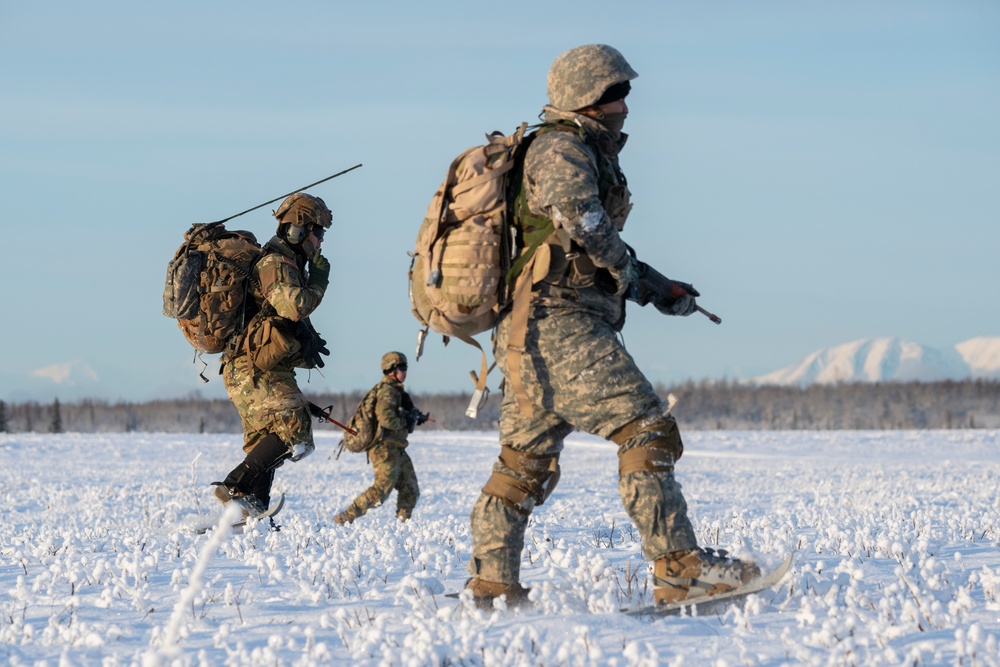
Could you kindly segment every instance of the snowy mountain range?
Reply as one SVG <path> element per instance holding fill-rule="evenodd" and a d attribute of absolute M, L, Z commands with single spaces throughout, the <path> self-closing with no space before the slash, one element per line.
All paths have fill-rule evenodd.
<path fill-rule="evenodd" d="M 937 349 L 899 338 L 881 338 L 860 340 L 814 352 L 798 363 L 765 375 L 749 378 L 753 383 L 771 385 L 792 385 L 831 384 L 841 382 L 901 382 L 914 381 L 927 382 L 948 380 L 985 379 L 1000 380 L 1000 337 L 976 337 L 946 349 Z"/>
<path fill-rule="evenodd" d="M 972 338 L 947 349 L 937 349 L 899 338 L 865 339 L 817 351 L 795 364 L 767 374 L 744 379 L 755 384 L 798 386 L 844 382 L 892 382 L 982 379 L 1000 380 L 1000 336 Z M 187 395 L 195 391 L 206 398 L 226 398 L 222 383 L 218 378 L 216 360 L 209 359 L 209 368 L 204 372 L 215 381 L 203 385 L 195 380 L 200 367 L 186 363 L 174 373 L 154 373 L 146 379 L 141 393 L 124 389 L 134 386 L 136 371 L 127 368 L 94 364 L 81 360 L 45 366 L 20 377 L 0 369 L 0 387 L 16 387 L 16 391 L 0 393 L 0 399 L 17 402 L 33 400 L 48 402 L 57 397 L 65 402 L 85 399 L 142 401 L 158 398 Z"/>

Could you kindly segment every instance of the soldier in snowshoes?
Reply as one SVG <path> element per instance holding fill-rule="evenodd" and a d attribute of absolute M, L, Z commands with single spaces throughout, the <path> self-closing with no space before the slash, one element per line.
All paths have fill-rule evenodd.
<path fill-rule="evenodd" d="M 216 486 L 215 495 L 222 503 L 237 498 L 248 514 L 255 515 L 267 510 L 275 470 L 287 460 L 298 461 L 314 451 L 314 445 L 309 404 L 297 385 L 294 369 L 324 366 L 321 355 L 329 354 L 324 341 L 310 324 L 309 316 L 320 304 L 329 285 L 330 263 L 321 253 L 322 238 L 332 223 L 332 214 L 322 198 L 303 193 L 295 193 L 286 198 L 274 213 L 278 223 L 277 234 L 264 246 L 262 255 L 253 268 L 249 279 L 248 324 L 241 335 L 233 337 L 223 354 L 222 374 L 228 395 L 240 414 L 243 426 L 245 459 Z"/>
<path fill-rule="evenodd" d="M 381 361 L 382 378 L 376 389 L 374 416 L 377 426 L 374 442 L 367 451 L 374 473 L 374 480 L 371 486 L 359 495 L 346 509 L 335 516 L 334 521 L 338 524 L 349 524 L 369 510 L 384 503 L 394 489 L 397 493 L 396 504 L 397 508 L 396 515 L 403 522 L 411 517 L 419 496 L 418 481 L 412 461 L 406 452 L 408 434 L 428 420 L 428 415 L 416 409 L 409 395 L 403 388 L 408 369 L 407 359 L 403 353 L 393 351 L 385 354 Z"/>
<path fill-rule="evenodd" d="M 556 57 L 548 76 L 549 105 L 544 108 L 544 125 L 525 154 L 521 187 L 526 207 L 516 222 L 524 232 L 550 225 L 551 232 L 523 270 L 534 276 L 526 329 L 517 332 L 517 312 L 502 313 L 494 335 L 494 355 L 504 375 L 500 428 L 501 454 L 471 513 L 472 549 L 468 586 L 477 602 L 487 605 L 502 594 L 510 604 L 524 599 L 529 591 L 520 584 L 520 563 L 525 531 L 532 510 L 550 496 L 560 476 L 558 461 L 565 437 L 576 428 L 604 437 L 618 446 L 621 503 L 642 536 L 644 556 L 654 564 L 654 596 L 657 602 L 673 602 L 732 589 L 760 574 L 756 565 L 699 547 L 673 467 L 684 451 L 677 423 L 625 348 L 618 333 L 623 325 L 625 298 L 648 302 L 635 296 L 643 266 L 619 235 L 633 204 L 617 157 L 628 136 L 621 131 L 629 110 L 625 99 L 637 74 L 618 50 L 594 43 L 572 49 Z M 665 314 L 686 316 L 697 310 L 692 286 L 675 282 L 681 288 L 675 296 L 660 296 L 654 303 Z"/>

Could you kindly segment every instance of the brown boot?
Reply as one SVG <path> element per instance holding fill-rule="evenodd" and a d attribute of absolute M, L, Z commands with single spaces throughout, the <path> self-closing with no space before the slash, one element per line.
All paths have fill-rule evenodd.
<path fill-rule="evenodd" d="M 528 602 L 528 594 L 531 589 L 522 586 L 518 583 L 510 584 L 491 582 L 476 577 L 467 581 L 466 588 L 472 591 L 474 604 L 481 609 L 493 609 L 493 599 L 505 596 L 507 605 L 511 607 L 519 606 Z"/>
<path fill-rule="evenodd" d="M 754 563 L 729 558 L 724 550 L 717 551 L 697 548 L 690 550 L 673 552 L 656 560 L 654 564 L 654 598 L 657 604 L 677 602 L 714 595 L 732 590 L 760 576 L 760 570 Z"/>
<path fill-rule="evenodd" d="M 357 517 L 345 510 L 345 511 L 338 513 L 333 519 L 336 524 L 341 525 L 347 525 L 353 522 Z"/>
<path fill-rule="evenodd" d="M 221 484 L 217 484 L 214 489 L 213 494 L 218 500 L 224 504 L 233 498 L 233 497 L 225 486 Z"/>

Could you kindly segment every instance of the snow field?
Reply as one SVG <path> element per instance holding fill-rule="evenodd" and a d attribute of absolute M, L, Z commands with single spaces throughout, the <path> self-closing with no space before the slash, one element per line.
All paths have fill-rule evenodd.
<path fill-rule="evenodd" d="M 339 437 L 324 429 L 313 457 L 278 470 L 274 489 L 288 494 L 276 533 L 262 524 L 195 535 L 189 527 L 220 511 L 208 484 L 222 477 L 241 457 L 239 436 L 0 434 L 0 494 L 5 509 L 0 527 L 0 659 L 11 665 L 523 665 L 1000 665 L 1000 434 L 996 431 L 857 432 L 692 432 L 685 435 L 686 452 L 677 470 L 700 541 L 772 567 L 794 548 L 796 561 L 780 589 L 706 616 L 643 619 L 624 616 L 619 609 L 650 603 L 649 574 L 638 535 L 619 504 L 614 446 L 589 436 L 573 435 L 562 457 L 563 477 L 551 499 L 531 517 L 523 556 L 522 581 L 533 588 L 533 607 L 484 611 L 444 594 L 462 590 L 470 548 L 468 514 L 499 450 L 495 433 L 427 432 L 415 434 L 410 447 L 423 493 L 412 521 L 399 523 L 393 499 L 346 528 L 334 525 L 331 517 L 369 484 L 372 475 L 363 455 L 333 456 Z"/>

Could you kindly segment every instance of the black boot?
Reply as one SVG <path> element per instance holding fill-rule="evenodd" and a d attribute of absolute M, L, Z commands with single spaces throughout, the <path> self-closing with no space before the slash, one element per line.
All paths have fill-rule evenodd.
<path fill-rule="evenodd" d="M 262 511 L 267 509 L 270 499 L 270 490 L 275 469 L 281 465 L 291 454 L 288 447 L 277 435 L 269 434 L 262 439 L 247 455 L 244 461 L 231 471 L 222 484 L 234 498 L 253 496 L 253 500 L 259 505 Z"/>

